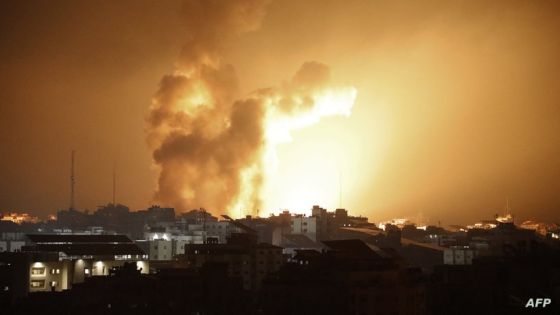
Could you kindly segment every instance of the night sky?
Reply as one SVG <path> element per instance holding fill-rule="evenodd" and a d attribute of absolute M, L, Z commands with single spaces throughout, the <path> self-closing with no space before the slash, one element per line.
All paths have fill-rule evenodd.
<path fill-rule="evenodd" d="M 0 157 L 0 211 L 23 211 L 43 216 L 69 206 L 70 152 L 76 150 L 76 208 L 92 210 L 112 200 L 112 172 L 115 165 L 117 177 L 117 201 L 137 210 L 158 202 L 185 211 L 192 207 L 207 207 L 214 215 L 228 211 L 240 215 L 256 210 L 230 211 L 234 203 L 261 207 L 261 215 L 285 209 L 307 213 L 314 203 L 333 210 L 341 204 L 352 213 L 368 216 L 373 221 L 420 214 L 431 223 L 463 224 L 502 213 L 507 199 L 516 218 L 560 222 L 560 7 L 555 1 L 304 1 L 243 1 L 222 6 L 219 2 L 199 6 L 181 1 L 3 1 L 0 5 L 0 140 L 3 147 Z M 192 145 L 191 124 L 205 122 L 197 138 L 208 140 L 200 150 L 181 150 L 165 155 L 162 146 L 169 134 L 153 143 L 153 111 L 167 84 L 163 78 L 181 72 L 188 80 L 197 81 L 190 69 L 212 68 L 212 77 L 212 100 L 225 99 L 222 113 L 181 124 L 180 133 Z M 267 112 L 244 111 L 271 95 L 293 100 L 340 87 L 358 91 L 350 115 L 329 115 L 290 132 L 290 139 L 276 145 L 274 171 L 265 175 L 269 160 L 261 159 L 267 146 Z M 258 165 L 248 182 L 241 171 L 224 172 Z M 168 162 L 174 164 L 172 180 L 161 179 Z M 296 117 L 306 108 L 278 107 Z M 206 178 L 202 188 L 193 187 L 192 175 Z M 227 77 L 228 94 L 224 96 L 222 77 Z M 216 202 L 223 191 L 233 196 Z M 204 98 L 204 106 L 218 106 Z"/>

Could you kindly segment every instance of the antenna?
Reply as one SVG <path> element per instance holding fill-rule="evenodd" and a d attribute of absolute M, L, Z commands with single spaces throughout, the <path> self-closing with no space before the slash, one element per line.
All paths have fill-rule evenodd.
<path fill-rule="evenodd" d="M 71 169 L 70 182 L 71 186 L 70 203 L 70 210 L 74 210 L 75 204 L 75 195 L 74 197 L 75 189 L 75 176 L 74 172 L 75 156 L 75 152 L 73 149 L 71 152 Z"/>
<path fill-rule="evenodd" d="M 340 171 L 339 174 L 339 208 L 342 208 L 342 171 Z"/>
<path fill-rule="evenodd" d="M 199 213 L 199 214 L 202 213 L 202 226 L 204 241 L 204 243 L 207 243 L 206 225 L 206 209 L 201 207 Z"/>
<path fill-rule="evenodd" d="M 113 182 L 112 199 L 112 203 L 114 207 L 116 205 L 115 201 L 116 203 L 115 195 L 116 197 L 116 176 L 115 163 L 113 163 L 113 169 L 112 178 Z"/>

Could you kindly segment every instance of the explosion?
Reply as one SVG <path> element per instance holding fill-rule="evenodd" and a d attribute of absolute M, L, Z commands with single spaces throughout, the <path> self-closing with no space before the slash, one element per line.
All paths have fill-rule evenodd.
<path fill-rule="evenodd" d="M 305 62 L 290 81 L 279 87 L 259 89 L 242 99 L 237 98 L 237 79 L 234 68 L 222 59 L 226 43 L 245 32 L 257 30 L 265 13 L 266 2 L 250 0 L 231 2 L 197 0 L 186 2 L 184 8 L 187 31 L 187 40 L 178 60 L 175 73 L 163 77 L 158 90 L 154 96 L 147 121 L 147 138 L 159 175 L 155 201 L 183 210 L 204 207 L 217 213 L 227 212 L 234 216 L 250 213 L 262 207 L 261 190 L 278 164 L 275 151 L 277 145 L 292 140 L 289 132 L 318 123 L 322 117 L 336 115 L 350 115 L 357 92 L 353 87 L 332 87 L 330 81 L 330 70 L 326 65 L 316 62 Z"/>

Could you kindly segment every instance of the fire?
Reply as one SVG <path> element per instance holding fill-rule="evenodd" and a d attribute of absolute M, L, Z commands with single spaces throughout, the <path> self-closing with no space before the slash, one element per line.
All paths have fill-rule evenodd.
<path fill-rule="evenodd" d="M 32 216 L 26 213 L 5 213 L 0 219 L 2 221 L 10 221 L 17 224 L 28 223 L 37 223 L 39 222 L 39 218 L 35 216 Z"/>
<path fill-rule="evenodd" d="M 263 205 L 263 188 L 275 180 L 273 176 L 279 163 L 276 151 L 277 145 L 291 141 L 291 132 L 316 124 L 324 117 L 337 115 L 346 116 L 350 115 L 357 93 L 354 87 L 338 87 L 331 84 L 329 67 L 319 62 L 305 62 L 290 80 L 279 86 L 260 89 L 243 98 L 239 99 L 238 82 L 234 67 L 224 60 L 225 42 L 237 38 L 240 34 L 258 29 L 265 12 L 266 1 L 250 1 L 223 2 L 197 1 L 186 3 L 193 6 L 185 12 L 189 34 L 173 74 L 164 76 L 154 97 L 147 120 L 147 138 L 159 176 L 154 198 L 156 202 L 167 204 L 181 210 L 205 207 L 219 215 L 225 211 L 235 216 L 257 212 Z M 213 11 L 217 16 L 204 16 Z"/>
<path fill-rule="evenodd" d="M 274 144 L 282 143 L 291 141 L 291 131 L 303 128 L 317 123 L 322 117 L 338 115 L 349 116 L 357 94 L 357 90 L 352 87 L 347 88 L 333 89 L 326 89 L 312 95 L 312 101 L 315 105 L 312 109 L 304 113 L 294 116 L 289 116 L 279 112 L 278 98 L 272 98 L 267 102 L 269 107 L 271 107 L 270 113 L 267 124 L 266 133 L 267 141 Z M 302 98 L 295 98 L 298 104 L 302 102 Z"/>
<path fill-rule="evenodd" d="M 349 116 L 357 96 L 357 91 L 353 86 L 343 88 L 325 88 L 313 93 L 311 99 L 314 106 L 305 111 L 290 115 L 282 111 L 279 105 L 282 99 L 278 97 L 271 97 L 266 102 L 269 109 L 265 126 L 265 137 L 266 141 L 265 148 L 262 158 L 264 179 L 263 184 L 263 197 L 266 206 L 270 206 L 265 196 L 276 195 L 273 189 L 278 189 L 279 181 L 283 175 L 278 173 L 279 161 L 277 151 L 278 145 L 292 143 L 292 132 L 317 124 L 323 117 L 334 116 Z M 291 186 L 295 188 L 289 192 L 289 200 L 281 200 L 282 204 L 276 204 L 275 207 L 289 207 L 298 211 L 303 211 L 309 207 L 311 203 L 318 201 L 309 199 L 319 198 L 323 202 L 333 196 L 326 196 L 331 193 L 317 188 L 316 182 L 332 181 L 332 178 L 323 178 L 325 174 L 308 174 L 299 178 L 291 178 Z M 326 172 L 333 172 L 331 163 L 324 161 L 314 161 L 315 165 Z M 294 101 L 299 105 L 302 101 L 302 97 L 293 97 Z M 270 213 L 273 209 L 267 209 Z"/>
<path fill-rule="evenodd" d="M 279 111 L 279 98 L 275 97 L 268 100 L 269 114 L 267 118 L 266 129 L 265 133 L 267 144 L 267 149 L 264 157 L 267 168 L 269 174 L 274 172 L 278 162 L 276 156 L 276 146 L 281 143 L 288 143 L 292 141 L 291 132 L 300 129 L 316 124 L 322 117 L 340 115 L 349 116 L 357 95 L 357 90 L 352 87 L 339 89 L 327 89 L 320 91 L 312 96 L 313 103 L 315 104 L 309 111 L 293 116 L 287 115 Z M 296 99 L 296 102 L 301 102 L 301 99 Z"/>

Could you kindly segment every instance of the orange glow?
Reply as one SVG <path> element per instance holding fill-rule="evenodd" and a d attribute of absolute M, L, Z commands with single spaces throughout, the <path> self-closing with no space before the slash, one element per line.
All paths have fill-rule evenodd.
<path fill-rule="evenodd" d="M 471 224 L 500 212 L 505 198 L 510 197 L 516 222 L 528 220 L 558 222 L 560 157 L 560 66 L 559 5 L 557 1 L 333 1 L 315 0 L 245 1 L 199 1 L 200 6 L 184 7 L 181 1 L 58 1 L 55 6 L 48 1 L 34 3 L 31 11 L 27 1 L 10 1 L 9 10 L 0 10 L 2 26 L 0 137 L 5 148 L 0 160 L 0 209 L 22 209 L 40 217 L 69 206 L 69 152 L 76 149 L 76 209 L 83 211 L 109 202 L 112 195 L 111 175 L 114 164 L 118 175 L 117 199 L 135 211 L 156 203 L 183 211 L 204 207 L 214 214 L 230 212 L 235 217 L 259 210 L 261 215 L 287 208 L 302 213 L 316 203 L 331 210 L 341 206 L 376 223 L 394 217 L 413 217 L 422 211 L 431 225 Z M 302 64 L 315 61 L 326 64 L 332 72 L 332 81 L 310 92 L 318 105 L 311 111 L 284 112 L 275 107 L 289 86 L 291 101 L 300 108 L 307 102 L 291 79 Z M 277 92 L 258 99 L 269 103 L 261 113 L 241 112 L 237 129 L 247 132 L 228 134 L 235 102 L 251 100 L 263 88 L 273 88 Z M 159 150 L 166 137 L 175 133 L 179 139 L 172 151 Z M 151 128 L 146 126 L 149 105 L 160 109 Z M 157 94 L 163 78 L 171 80 L 165 93 Z M 204 148 L 189 151 L 195 141 Z M 196 137 L 185 139 L 196 126 Z"/>
<path fill-rule="evenodd" d="M 40 221 L 38 217 L 34 216 L 30 216 L 29 214 L 25 213 L 6 213 L 8 214 L 4 214 L 0 220 L 3 221 L 9 221 L 13 222 L 17 224 L 28 223 L 37 223 Z"/>
<path fill-rule="evenodd" d="M 282 208 L 303 212 L 309 214 L 312 204 L 333 205 L 338 197 L 337 191 L 338 187 L 337 174 L 336 170 L 341 168 L 335 160 L 339 157 L 335 154 L 317 159 L 312 162 L 314 167 L 300 170 L 300 176 L 296 177 L 287 176 L 278 171 L 279 166 L 282 162 L 278 157 L 277 151 L 279 146 L 292 142 L 292 132 L 317 124 L 322 117 L 333 116 L 349 116 L 358 92 L 352 87 L 338 89 L 325 89 L 318 92 L 314 95 L 315 106 L 307 112 L 293 117 L 280 114 L 275 110 L 274 99 L 269 100 L 271 108 L 267 121 L 265 134 L 267 142 L 263 160 L 265 167 L 265 180 L 263 186 L 263 198 L 266 211 L 262 214 L 268 214 Z M 306 157 L 301 155 L 300 163 L 294 164 L 287 161 L 291 167 L 297 167 L 298 164 L 305 165 Z M 286 185 L 281 190 L 279 185 Z"/>

